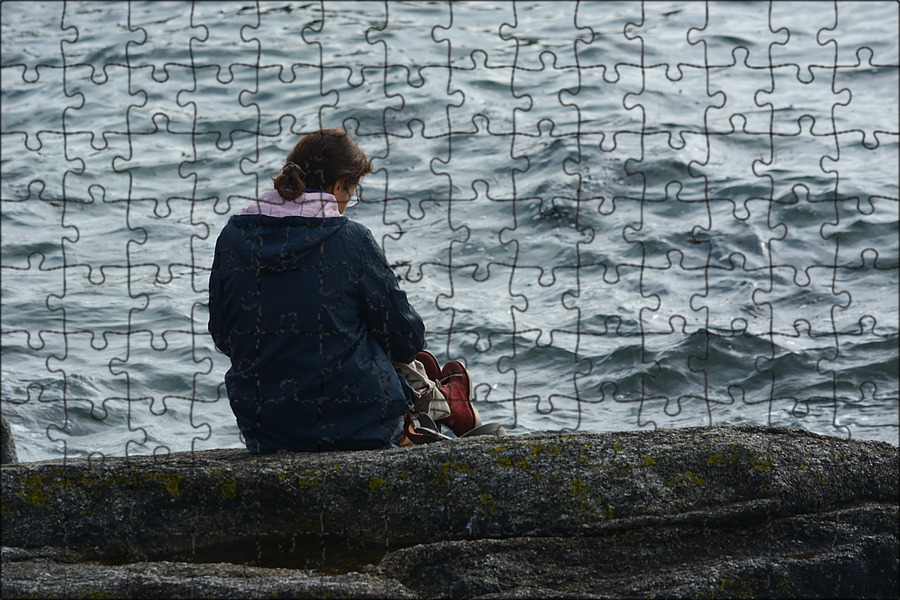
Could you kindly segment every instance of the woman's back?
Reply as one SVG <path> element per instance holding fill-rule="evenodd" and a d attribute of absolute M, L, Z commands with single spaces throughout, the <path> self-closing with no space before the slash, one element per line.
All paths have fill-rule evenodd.
<path fill-rule="evenodd" d="M 231 217 L 219 237 L 210 282 L 210 331 L 218 347 L 232 358 L 232 367 L 226 375 L 226 385 L 233 410 L 250 451 L 351 449 L 378 448 L 390 445 L 403 414 L 410 409 L 404 387 L 390 360 L 409 362 L 424 345 L 424 325 L 409 303 L 371 234 L 364 226 L 344 218 L 277 217 L 244 214 Z"/>

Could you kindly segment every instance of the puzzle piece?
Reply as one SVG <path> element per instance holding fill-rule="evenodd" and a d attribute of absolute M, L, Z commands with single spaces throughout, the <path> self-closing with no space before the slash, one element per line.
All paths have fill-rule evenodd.
<path fill-rule="evenodd" d="M 752 422 L 897 441 L 898 159 L 898 11 L 895 3 L 490 3 L 152 4 L 65 3 L 34 10 L 24 2 L 3 3 L 2 118 L 3 411 L 29 447 L 19 453 L 27 459 L 243 446 L 221 378 L 229 365 L 206 334 L 209 271 L 216 237 L 227 219 L 270 189 L 289 149 L 306 133 L 324 127 L 346 128 L 374 162 L 349 216 L 369 227 L 426 326 L 428 346 L 442 363 L 455 358 L 468 364 L 485 421 L 503 421 L 513 432 L 614 430 Z"/>
<path fill-rule="evenodd" d="M 900 442 L 898 182 L 900 51 L 897 2 L 654 2 L 361 3 L 328 1 L 317 3 L 1 3 L 0 156 L 2 403 L 22 461 L 144 455 L 246 447 L 224 379 L 228 369 L 245 378 L 253 358 L 230 359 L 215 347 L 209 333 L 212 260 L 223 225 L 270 190 L 297 140 L 320 128 L 344 128 L 373 164 L 345 215 L 368 228 L 408 300 L 424 320 L 426 345 L 441 365 L 457 359 L 469 369 L 474 403 L 485 423 L 502 423 L 511 435 L 545 432 L 600 432 L 736 424 L 783 426 L 841 437 Z M 325 570 L 352 553 L 354 570 L 396 548 L 396 512 L 383 478 L 373 477 L 359 487 L 384 522 L 369 526 L 378 548 L 334 549 L 345 528 L 336 506 L 349 498 L 323 493 L 306 455 L 276 454 L 248 491 L 227 472 L 208 491 L 226 507 L 241 497 L 243 516 L 228 532 L 243 545 L 233 563 Z M 304 261 L 288 244 L 308 230 L 289 223 L 277 276 L 262 277 L 257 255 L 218 254 L 222 272 L 250 274 L 250 285 L 235 294 L 257 340 L 294 339 L 309 359 L 279 379 L 275 402 L 291 401 L 307 381 L 337 379 L 330 402 L 316 405 L 314 421 L 333 439 L 349 398 L 361 396 L 364 376 L 395 372 L 383 356 L 348 379 L 340 341 L 359 334 L 351 327 L 328 327 L 337 311 L 379 308 L 383 290 L 372 285 L 355 303 L 320 285 L 327 267 L 311 269 L 304 294 L 272 280 Z M 246 491 L 268 493 L 275 473 L 281 488 L 322 501 L 304 525 L 275 526 Z M 473 472 L 452 456 L 461 446 L 437 447 L 436 499 L 464 495 Z M 507 443 L 487 452 L 503 471 L 538 477 L 536 456 L 560 447 L 528 443 L 516 450 Z M 451 537 L 481 536 L 486 515 L 506 515 L 500 490 L 476 495 L 471 520 L 452 518 Z M 577 478 L 557 484 L 561 505 L 578 520 L 586 483 Z M 210 559 L 193 517 L 172 535 L 190 541 L 184 561 Z M 366 454 L 367 464 L 388 474 L 409 457 L 405 448 Z M 356 254 L 333 267 L 342 283 L 362 281 Z M 198 488 L 168 479 L 164 495 L 192 499 Z M 392 427 L 386 396 L 368 404 Z M 689 472 L 666 484 L 695 488 L 700 476 Z M 613 507 L 598 502 L 586 512 L 613 518 Z M 618 470 L 625 464 L 617 443 L 607 456 Z M 650 476 L 655 459 L 646 454 L 636 466 Z M 285 346 L 274 362 L 290 363 L 295 349 Z M 443 519 L 458 503 L 436 503 Z M 439 384 L 466 387 L 458 375 Z M 201 516 L 210 504 L 188 502 Z M 334 465 L 353 480 L 360 472 Z M 365 320 L 367 336 L 381 327 Z"/>

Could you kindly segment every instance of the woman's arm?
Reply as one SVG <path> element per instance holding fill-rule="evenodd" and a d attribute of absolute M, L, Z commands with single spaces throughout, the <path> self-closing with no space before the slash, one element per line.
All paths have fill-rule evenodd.
<path fill-rule="evenodd" d="M 406 363 L 413 361 L 415 354 L 424 348 L 424 324 L 419 314 L 410 306 L 405 292 L 400 288 L 396 277 L 370 231 L 366 230 L 363 243 L 362 260 L 360 307 L 368 330 L 377 340 L 391 359 Z"/>
<path fill-rule="evenodd" d="M 219 245 L 221 238 L 217 242 L 212 266 L 209 279 L 209 302 L 208 306 L 209 312 L 208 330 L 212 337 L 215 345 L 220 351 L 230 356 L 231 348 L 224 325 L 224 314 L 223 299 L 221 253 Z"/>

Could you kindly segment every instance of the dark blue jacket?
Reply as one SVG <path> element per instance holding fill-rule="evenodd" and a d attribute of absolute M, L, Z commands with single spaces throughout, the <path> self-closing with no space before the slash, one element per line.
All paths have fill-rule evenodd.
<path fill-rule="evenodd" d="M 232 215 L 218 238 L 210 279 L 209 330 L 217 347 L 232 359 L 225 378 L 227 393 L 249 451 L 369 449 L 389 446 L 404 413 L 410 409 L 408 388 L 393 368 L 390 358 L 409 363 L 424 346 L 424 327 L 421 318 L 410 305 L 369 229 L 344 217 L 320 219 L 253 215 Z"/>

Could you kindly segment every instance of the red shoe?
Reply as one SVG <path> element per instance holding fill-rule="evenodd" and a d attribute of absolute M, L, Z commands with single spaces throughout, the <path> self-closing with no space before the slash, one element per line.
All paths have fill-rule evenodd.
<path fill-rule="evenodd" d="M 442 376 L 440 367 L 436 359 L 433 354 L 426 350 L 422 350 L 416 354 L 415 359 L 416 360 L 423 364 L 427 377 L 435 382 L 440 382 Z"/>
<path fill-rule="evenodd" d="M 479 413 L 472 402 L 472 388 L 470 376 L 465 366 L 457 361 L 450 361 L 442 368 L 439 388 L 448 400 L 451 413 L 448 417 L 437 422 L 441 425 L 446 425 L 459 437 L 483 424 Z"/>

